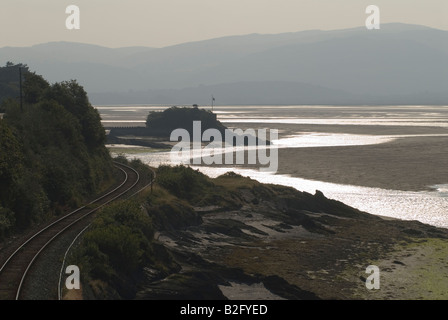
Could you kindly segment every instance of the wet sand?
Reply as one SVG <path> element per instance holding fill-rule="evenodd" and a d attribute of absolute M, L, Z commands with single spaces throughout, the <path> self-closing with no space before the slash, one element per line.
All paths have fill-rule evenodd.
<path fill-rule="evenodd" d="M 411 191 L 427 190 L 430 186 L 448 183 L 448 137 L 422 137 L 418 138 L 404 138 L 388 143 L 375 145 L 342 147 L 308 148 L 279 149 L 279 174 L 288 174 L 295 177 L 341 184 L 388 189 Z"/>
<path fill-rule="evenodd" d="M 446 260 L 447 242 L 445 237 L 415 239 L 411 238 L 402 242 L 394 240 L 389 248 L 386 244 L 389 238 L 404 236 L 403 229 L 394 230 L 386 221 L 376 224 L 370 223 L 363 226 L 361 222 L 351 224 L 346 220 L 343 228 L 336 229 L 343 234 L 323 239 L 277 243 L 277 248 L 285 247 L 285 250 L 277 250 L 262 256 L 254 250 L 253 256 L 261 257 L 258 262 L 264 270 L 274 270 L 288 281 L 305 289 L 316 292 L 325 299 L 358 299 L 365 300 L 416 299 L 446 299 L 447 267 Z M 448 137 L 407 137 L 383 144 L 359 146 L 279 149 L 279 174 L 287 174 L 297 177 L 334 183 L 412 191 L 426 190 L 430 186 L 437 184 L 448 184 Z M 279 125 L 280 137 L 305 132 L 318 132 L 381 135 L 426 135 L 447 134 L 448 130 L 444 128 L 421 127 L 362 126 L 312 125 Z M 379 266 L 381 273 L 381 290 L 366 290 L 364 283 L 367 276 L 364 270 L 369 263 Z M 230 259 L 230 264 L 251 271 L 251 264 Z M 295 264 L 284 263 L 289 259 L 296 260 Z M 345 258 L 343 252 L 349 252 Z"/>
<path fill-rule="evenodd" d="M 439 184 L 448 184 L 448 136 L 429 136 L 425 137 L 413 137 L 399 138 L 395 141 L 375 145 L 279 149 L 279 167 L 278 174 L 286 174 L 296 177 L 333 183 L 378 188 L 411 191 L 429 190 L 431 186 Z M 318 132 L 381 135 L 427 135 L 448 134 L 448 129 L 444 128 L 424 127 L 370 126 L 305 125 L 295 125 L 273 124 L 270 129 L 276 128 L 280 131 L 279 138 L 291 135 L 296 135 L 300 132 Z M 258 129 L 252 124 L 232 124 L 232 127 L 251 127 Z M 259 125 L 259 129 L 267 126 Z"/>
<path fill-rule="evenodd" d="M 177 295 L 184 292 L 201 296 L 214 297 L 222 295 L 229 299 L 246 300 L 280 299 L 301 300 L 317 299 L 332 300 L 399 300 L 447 299 L 448 267 L 446 260 L 448 252 L 448 229 L 440 229 L 414 221 L 403 221 L 395 219 L 386 219 L 360 212 L 328 199 L 321 195 L 308 195 L 283 187 L 263 185 L 256 183 L 246 185 L 235 180 L 220 184 L 216 181 L 220 187 L 232 185 L 232 199 L 241 199 L 241 207 L 230 209 L 218 206 L 194 207 L 202 216 L 202 222 L 198 225 L 177 230 L 161 230 L 156 238 L 169 249 L 182 267 L 179 275 L 172 275 L 160 281 L 149 281 L 138 295 L 142 299 L 159 299 L 168 292 Z M 381 286 L 376 290 L 368 290 L 366 286 L 368 274 L 365 269 L 371 265 L 379 266 Z M 188 282 L 190 276 L 195 282 Z"/>
<path fill-rule="evenodd" d="M 215 216 L 208 214 L 202 227 L 207 227 L 207 222 L 233 220 L 225 229 L 233 232 L 222 239 L 223 234 L 218 230 L 196 228 L 174 234 L 177 241 L 165 242 L 167 246 L 175 244 L 181 252 L 199 253 L 209 260 L 226 267 L 265 277 L 274 275 L 280 277 L 290 284 L 313 293 L 323 299 L 418 299 L 447 299 L 448 267 L 445 257 L 448 252 L 447 229 L 439 229 L 414 221 L 404 221 L 388 218 L 371 217 L 365 220 L 360 217 L 352 218 L 306 211 L 307 217 L 333 231 L 318 237 L 292 229 L 266 232 L 266 227 L 274 225 L 267 218 L 254 226 L 252 221 L 271 207 L 277 218 L 281 211 L 269 205 L 263 197 L 255 203 L 248 198 L 249 207 L 239 209 L 234 212 L 221 211 Z M 402 138 L 383 144 L 359 146 L 279 149 L 279 173 L 298 177 L 335 183 L 390 189 L 415 191 L 427 189 L 431 185 L 448 183 L 448 137 L 427 136 Z M 280 138 L 308 132 L 362 134 L 371 135 L 427 135 L 448 134 L 448 129 L 428 127 L 373 126 L 304 125 L 232 124 L 229 128 L 268 128 L 280 130 Z M 250 287 L 241 280 L 239 286 L 225 287 L 229 296 L 237 294 L 237 298 L 258 298 L 267 292 L 260 286 Z M 234 234 L 234 221 L 239 217 L 244 224 L 269 234 L 250 233 L 259 237 L 252 242 L 240 242 Z M 372 291 L 366 289 L 366 267 L 373 264 L 379 266 L 381 273 L 381 289 Z M 187 238 L 186 233 L 195 236 Z"/>

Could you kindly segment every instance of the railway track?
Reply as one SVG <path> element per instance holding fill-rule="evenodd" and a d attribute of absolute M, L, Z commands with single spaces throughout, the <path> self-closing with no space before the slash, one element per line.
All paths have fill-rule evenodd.
<path fill-rule="evenodd" d="M 91 223 L 88 224 L 88 225 L 84 227 L 81 231 L 77 233 L 73 240 L 67 248 L 64 254 L 59 275 L 58 281 L 58 285 L 57 290 L 58 288 L 57 299 L 59 300 L 63 300 L 63 289 L 62 285 L 63 281 L 64 271 L 65 270 L 67 257 L 70 251 L 76 242 L 89 227 L 90 227 Z M 152 175 L 150 180 L 147 184 L 142 187 L 141 187 L 136 191 L 131 194 L 127 195 L 126 198 L 130 198 L 136 195 L 152 185 L 154 182 L 156 178 L 156 173 L 152 168 Z"/>
<path fill-rule="evenodd" d="M 140 177 L 138 172 L 130 167 L 120 163 L 115 163 L 115 165 L 123 174 L 124 178 L 118 187 L 94 200 L 88 204 L 69 213 L 50 223 L 28 238 L 20 245 L 16 249 L 3 263 L 0 268 L 0 300 L 17 300 L 21 298 L 22 288 L 26 278 L 35 261 L 44 251 L 47 246 L 60 236 L 104 206 L 121 197 L 132 195 L 142 190 L 138 188 Z"/>

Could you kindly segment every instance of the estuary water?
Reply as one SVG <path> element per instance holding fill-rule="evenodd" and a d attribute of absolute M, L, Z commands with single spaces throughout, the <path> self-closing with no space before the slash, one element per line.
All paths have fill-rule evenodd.
<path fill-rule="evenodd" d="M 281 134 L 288 125 L 288 133 L 273 141 L 274 146 L 278 148 L 319 147 L 364 145 L 384 143 L 400 138 L 426 136 L 448 136 L 448 106 L 297 106 L 220 106 L 213 109 L 219 120 L 229 127 L 238 124 L 244 124 L 248 127 L 264 125 L 270 128 L 277 128 Z M 275 174 L 236 167 L 230 168 L 198 166 L 191 166 L 212 177 L 216 177 L 226 172 L 231 171 L 250 177 L 264 183 L 271 183 L 294 187 L 298 190 L 313 193 L 318 189 L 329 198 L 344 202 L 348 205 L 373 214 L 406 220 L 416 220 L 436 226 L 448 228 L 448 176 L 446 184 L 429 186 L 431 191 L 412 192 L 344 185 L 303 179 L 286 175 Z M 170 106 L 149 106 L 97 106 L 105 127 L 144 126 L 148 112 L 162 110 Z M 331 130 L 325 131 L 326 126 L 380 126 L 384 128 L 397 128 L 423 127 L 440 129 L 438 133 L 409 133 L 409 130 L 395 130 L 393 134 L 382 135 L 376 134 L 353 134 L 337 132 Z M 143 152 L 128 154 L 128 158 L 137 158 L 153 166 L 171 163 L 170 152 Z M 303 131 L 302 125 L 321 127 L 314 132 L 309 130 Z"/>

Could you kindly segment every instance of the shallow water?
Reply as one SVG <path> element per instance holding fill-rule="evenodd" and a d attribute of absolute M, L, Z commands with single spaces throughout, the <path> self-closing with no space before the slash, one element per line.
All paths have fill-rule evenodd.
<path fill-rule="evenodd" d="M 267 123 L 290 124 L 327 124 L 350 125 L 373 125 L 396 126 L 427 126 L 448 128 L 448 106 L 443 106 L 215 106 L 214 111 L 218 116 L 218 120 L 227 123 Z M 170 106 L 152 105 L 143 106 L 139 105 L 130 106 L 97 106 L 105 125 L 133 126 L 138 125 L 144 126 L 148 113 L 152 111 L 161 111 Z M 204 106 L 203 109 L 212 109 L 208 106 Z"/>
<path fill-rule="evenodd" d="M 448 176 L 446 185 L 433 186 L 433 191 L 410 192 L 361 187 L 335 184 L 292 177 L 287 175 L 279 175 L 247 169 L 206 167 L 202 166 L 196 168 L 213 178 L 228 171 L 233 171 L 265 183 L 281 184 L 311 193 L 320 190 L 329 198 L 341 201 L 360 210 L 379 215 L 407 220 L 416 220 L 436 226 L 448 228 Z M 425 126 L 441 128 L 448 128 L 448 107 L 430 106 L 357 107 L 331 106 L 249 106 L 242 107 L 233 106 L 229 107 L 214 107 L 219 120 L 225 123 L 276 123 L 280 129 L 282 124 L 330 124 L 400 126 Z M 303 132 L 297 131 L 296 134 L 273 141 L 276 148 L 362 145 L 383 143 L 398 138 L 413 136 L 447 136 L 448 134 L 432 135 L 403 135 L 385 136 Z M 116 106 L 112 107 L 98 107 L 105 125 L 131 126 L 144 124 L 148 112 L 164 109 L 168 106 Z M 171 164 L 170 152 L 130 154 L 129 158 L 139 158 L 144 162 L 154 166 L 161 164 Z"/>
<path fill-rule="evenodd" d="M 324 193 L 326 197 L 337 200 L 363 211 L 373 214 L 406 220 L 414 220 L 440 227 L 448 228 L 448 184 L 433 186 L 433 191 L 412 192 L 353 186 L 336 184 L 293 177 L 286 175 L 273 174 L 250 169 L 209 167 L 205 166 L 190 166 L 198 170 L 211 177 L 216 177 L 227 172 L 232 171 L 252 178 L 263 183 L 278 184 L 293 187 L 298 190 L 314 194 L 318 190 Z M 130 158 L 137 158 L 150 165 L 155 166 L 162 164 L 171 164 L 170 156 L 170 152 L 158 152 L 156 153 L 146 153 L 129 155 Z"/>
<path fill-rule="evenodd" d="M 252 170 L 234 168 L 233 171 L 244 176 L 248 176 L 263 183 L 267 183 L 278 184 L 293 187 L 298 190 L 314 194 L 318 190 L 324 193 L 326 197 L 343 202 L 362 211 L 368 212 L 372 214 L 390 217 L 405 220 L 414 220 L 440 227 L 448 228 L 448 185 L 442 185 L 434 186 L 434 191 L 430 191 L 412 192 L 362 187 L 347 185 L 343 185 L 297 178 L 286 175 L 279 175 L 269 174 Z M 212 177 L 216 177 L 230 170 L 225 168 L 193 167 Z"/>

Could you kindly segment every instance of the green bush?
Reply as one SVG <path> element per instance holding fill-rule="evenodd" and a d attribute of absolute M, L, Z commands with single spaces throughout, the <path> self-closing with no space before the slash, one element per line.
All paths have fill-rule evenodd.
<path fill-rule="evenodd" d="M 194 170 L 189 167 L 180 165 L 175 167 L 167 166 L 159 166 L 157 173 L 157 184 L 161 186 L 177 197 L 184 199 L 192 203 L 202 198 L 207 190 L 207 189 L 212 188 L 214 185 L 210 178 L 207 177 L 198 170 Z"/>
<path fill-rule="evenodd" d="M 83 241 L 83 248 L 85 255 L 91 257 L 89 262 L 94 273 L 103 279 L 109 279 L 111 276 L 111 270 L 118 273 L 122 273 L 131 274 L 138 271 L 149 259 L 147 253 L 154 234 L 151 218 L 144 212 L 137 202 L 126 201 L 114 204 L 102 210 L 97 217 L 86 234 Z M 102 265 L 105 261 L 112 269 L 104 269 Z"/>
<path fill-rule="evenodd" d="M 9 236 L 11 230 L 15 223 L 15 219 L 14 214 L 10 209 L 0 207 L 0 239 L 2 239 L 5 237 Z"/>
<path fill-rule="evenodd" d="M 84 235 L 79 245 L 74 251 L 69 259 L 71 263 L 79 265 L 85 277 L 84 284 L 95 286 L 95 280 L 101 280 L 108 293 L 114 297 L 133 298 L 137 290 L 138 285 L 143 277 L 143 268 L 149 267 L 157 271 L 162 278 L 174 270 L 178 270 L 179 266 L 174 262 L 170 253 L 162 246 L 154 242 L 154 229 L 152 220 L 144 208 L 142 203 L 133 199 L 112 204 L 99 212 L 88 230 Z"/>

